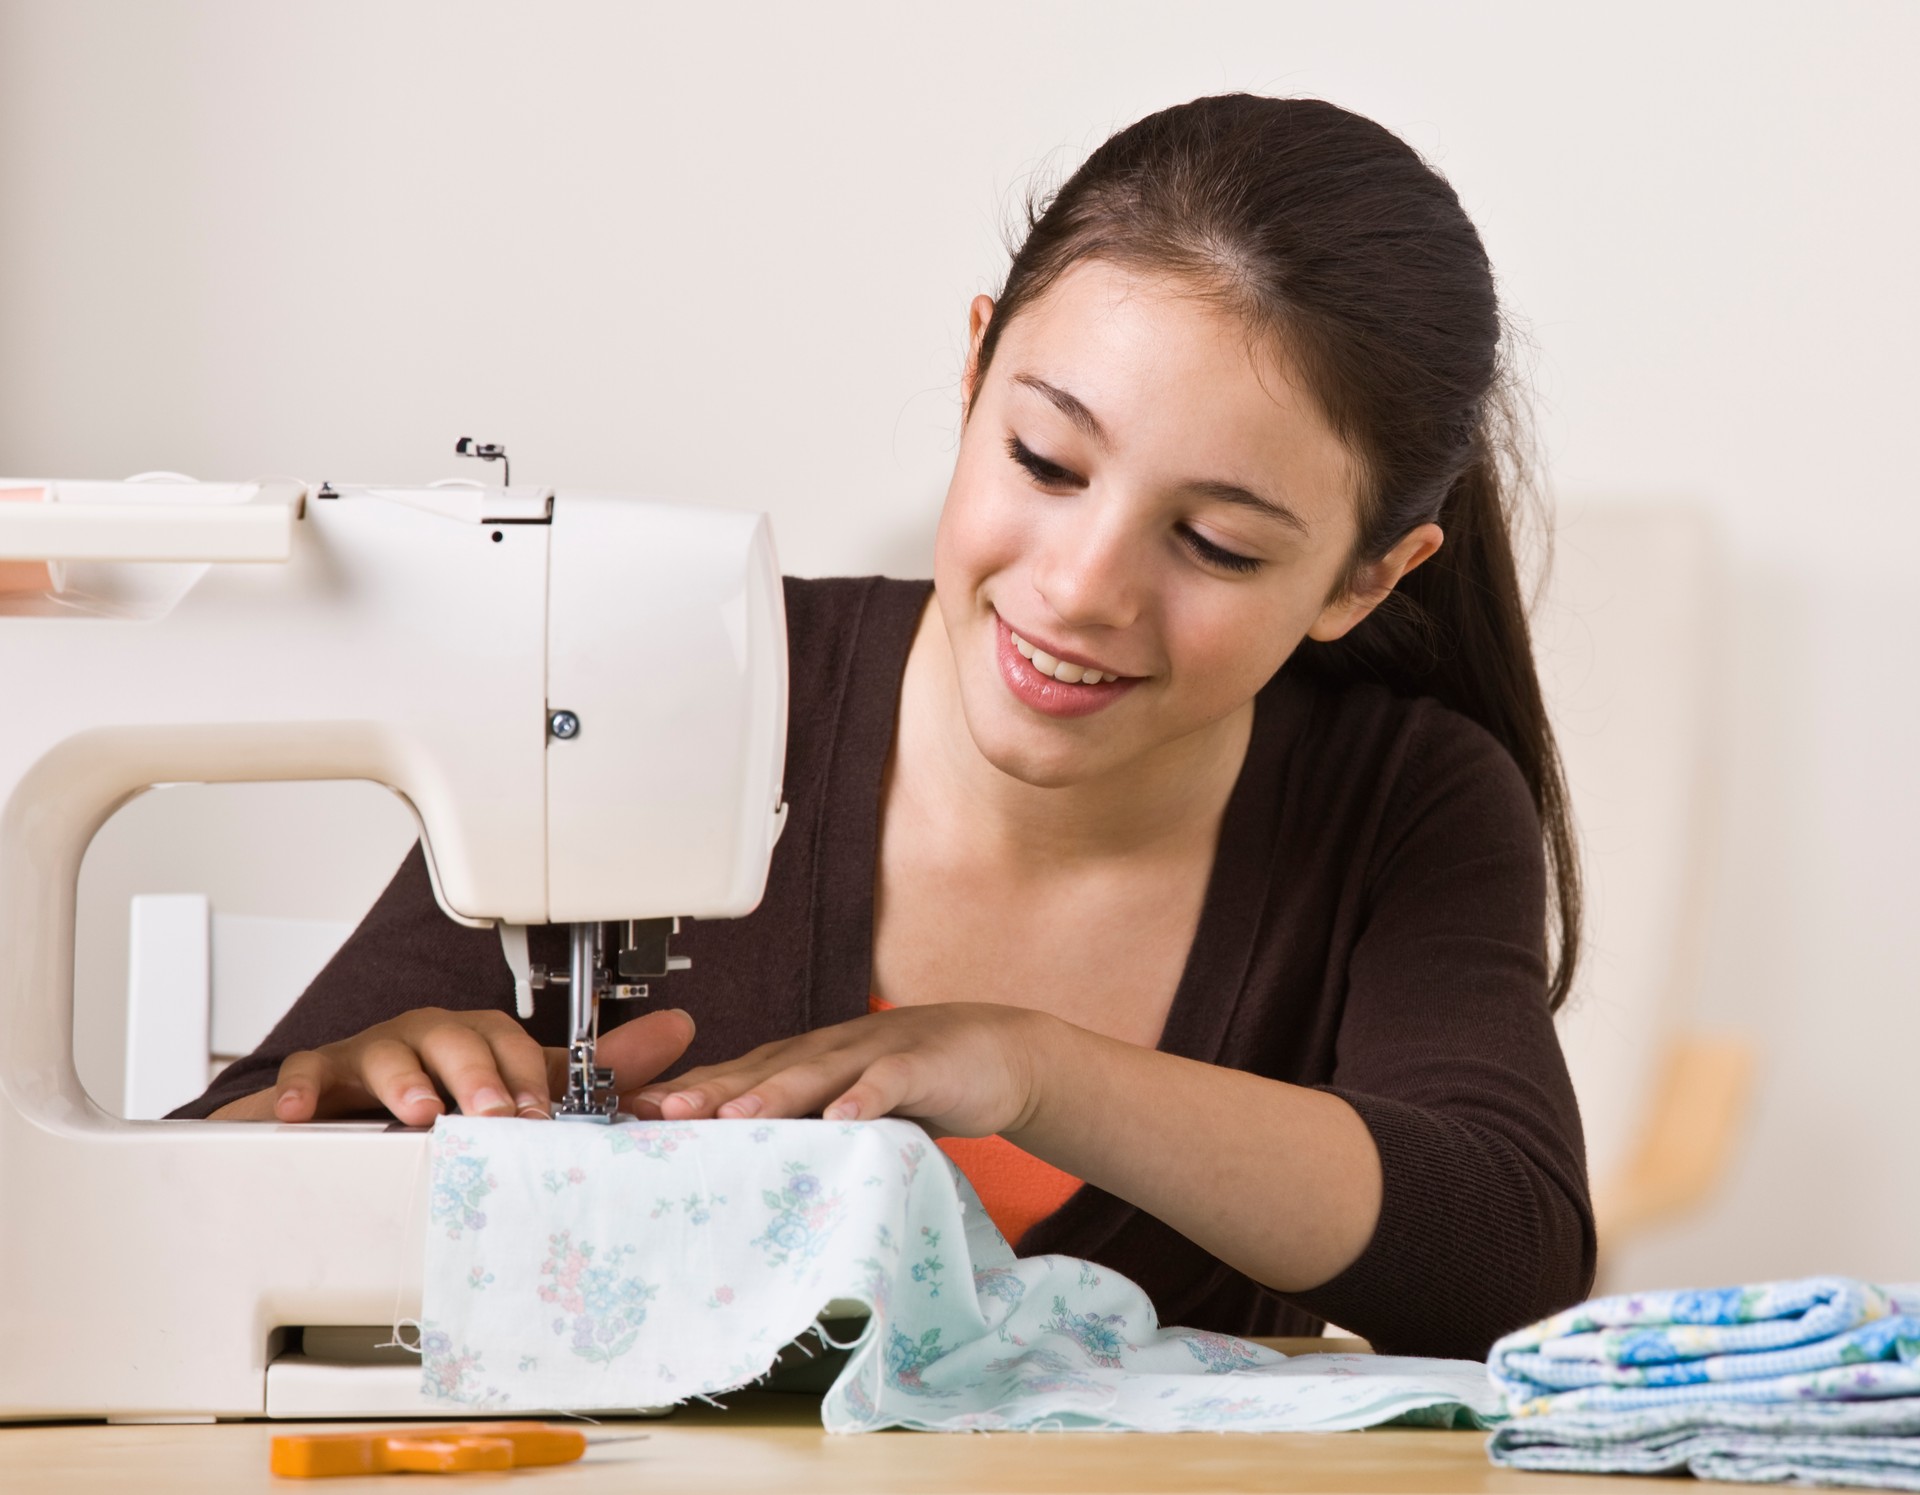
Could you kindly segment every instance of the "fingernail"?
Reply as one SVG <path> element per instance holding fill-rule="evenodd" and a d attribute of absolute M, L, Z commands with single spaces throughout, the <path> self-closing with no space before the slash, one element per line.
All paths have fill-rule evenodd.
<path fill-rule="evenodd" d="M 685 1019 L 690 1029 L 697 1030 L 697 1024 L 691 1013 L 685 1009 L 674 1008 L 667 1010 L 671 1013 L 676 1014 Z"/>
<path fill-rule="evenodd" d="M 856 1119 L 859 1112 L 858 1104 L 847 1102 L 840 1102 L 827 1109 L 823 1114 L 823 1119 L 838 1121 Z"/>
<path fill-rule="evenodd" d="M 504 1093 L 491 1087 L 483 1087 L 474 1094 L 474 1105 L 477 1112 L 487 1114 L 512 1109 L 512 1103 Z"/>
<path fill-rule="evenodd" d="M 291 1105 L 297 1103 L 299 1093 L 292 1091 L 282 1092 L 275 1100 L 275 1113 L 283 1112 L 289 1109 Z"/>
<path fill-rule="evenodd" d="M 517 1097 L 518 1114 L 522 1116 L 535 1116 L 543 1119 L 548 1116 L 547 1101 L 530 1093 L 524 1093 Z"/>
<path fill-rule="evenodd" d="M 749 1094 L 729 1102 L 718 1109 L 721 1116 L 750 1117 L 758 1114 L 763 1108 L 764 1102 L 757 1096 Z"/>
<path fill-rule="evenodd" d="M 431 1102 L 437 1105 L 440 1104 L 439 1097 L 436 1091 L 429 1087 L 416 1087 L 407 1091 L 401 1098 L 403 1105 L 411 1106 L 424 1102 Z"/>
<path fill-rule="evenodd" d="M 666 1089 L 648 1089 L 638 1092 L 635 1098 L 640 1101 L 657 1106 L 672 1092 Z"/>

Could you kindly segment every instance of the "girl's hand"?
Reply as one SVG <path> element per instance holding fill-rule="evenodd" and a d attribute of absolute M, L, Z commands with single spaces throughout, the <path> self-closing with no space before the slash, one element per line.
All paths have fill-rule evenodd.
<path fill-rule="evenodd" d="M 422 1008 L 374 1026 L 349 1039 L 287 1057 L 274 1085 L 217 1109 L 208 1119 L 304 1122 L 383 1108 L 408 1126 L 426 1126 L 447 1109 L 446 1096 L 464 1114 L 545 1118 L 565 1083 L 566 1050 L 540 1047 L 506 1012 Z M 677 1009 L 648 1014 L 608 1034 L 595 1054 L 599 1063 L 613 1067 L 622 1093 L 641 1087 L 678 1059 L 693 1038 L 692 1018 Z"/>
<path fill-rule="evenodd" d="M 1030 1121 L 1038 1104 L 1036 1056 L 1058 1020 L 1025 1009 L 984 1003 L 945 1003 L 884 1011 L 759 1048 L 734 1061 L 693 1070 L 666 1084 L 644 1088 L 632 1101 L 636 1114 L 664 1119 L 804 1117 L 822 1113 L 829 1120 L 867 1120 L 891 1114 L 919 1119 L 937 1133 L 970 1136 L 1016 1133 Z"/>

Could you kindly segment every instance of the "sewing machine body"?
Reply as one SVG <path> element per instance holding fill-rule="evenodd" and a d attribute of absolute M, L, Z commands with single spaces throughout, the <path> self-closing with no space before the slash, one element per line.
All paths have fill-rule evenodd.
<path fill-rule="evenodd" d="M 290 1326 L 385 1325 L 416 1310 L 425 1212 L 425 1136 L 369 1124 L 126 1123 L 86 1096 L 73 1067 L 73 954 L 77 869 L 94 831 L 128 798 L 159 782 L 367 778 L 393 787 L 418 816 L 439 900 L 450 915 L 476 925 L 744 915 L 759 901 L 782 818 L 786 656 L 780 581 L 764 516 L 580 492 L 474 487 L 317 489 L 306 484 L 103 484 L 0 480 L 0 489 L 47 488 L 52 502 L 0 504 L 0 560 L 56 557 L 46 591 L 0 594 L 0 673 L 9 695 L 0 741 L 0 1212 L 0 1419 L 376 1414 L 407 1410 L 357 1392 L 344 1368 L 335 1390 L 274 1399 L 269 1368 Z M 555 736 L 554 713 L 565 711 L 578 730 Z"/>

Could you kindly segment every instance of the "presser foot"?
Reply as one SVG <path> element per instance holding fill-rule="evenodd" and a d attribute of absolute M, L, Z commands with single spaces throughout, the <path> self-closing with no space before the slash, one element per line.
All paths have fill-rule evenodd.
<path fill-rule="evenodd" d="M 613 1121 L 618 1105 L 618 1095 L 614 1088 L 614 1072 L 612 1068 L 594 1065 L 591 1047 L 576 1044 L 570 1053 L 568 1072 L 569 1082 L 567 1091 L 552 1113 L 554 1120 L 608 1124 Z"/>

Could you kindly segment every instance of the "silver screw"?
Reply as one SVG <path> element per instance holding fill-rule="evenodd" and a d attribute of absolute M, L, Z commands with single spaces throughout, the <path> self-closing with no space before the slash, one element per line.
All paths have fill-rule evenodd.
<path fill-rule="evenodd" d="M 579 718 L 572 711 L 556 710 L 550 714 L 549 727 L 552 736 L 565 741 L 578 735 L 581 725 Z"/>

